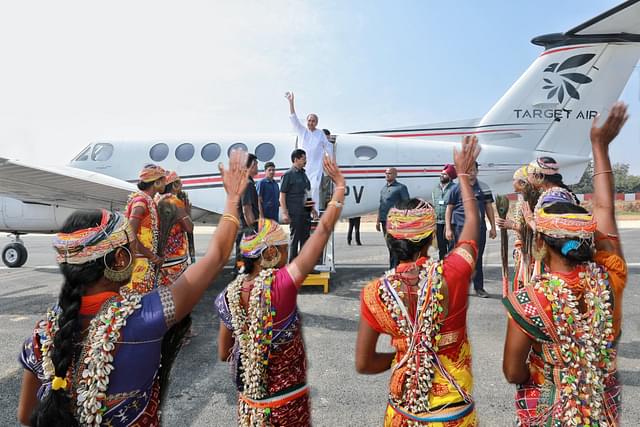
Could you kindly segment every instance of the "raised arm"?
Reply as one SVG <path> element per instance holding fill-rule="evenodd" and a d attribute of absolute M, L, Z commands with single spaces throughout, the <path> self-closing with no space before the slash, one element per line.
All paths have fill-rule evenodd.
<path fill-rule="evenodd" d="M 175 316 L 178 321 L 190 312 L 219 273 L 228 260 L 239 227 L 238 210 L 239 200 L 245 189 L 248 181 L 248 171 L 246 167 L 247 153 L 242 151 L 233 151 L 229 163 L 229 169 L 219 166 L 223 181 L 224 188 L 227 196 L 224 213 L 210 241 L 209 246 L 204 256 L 196 263 L 190 266 L 177 280 L 171 287 L 175 306 Z"/>
<path fill-rule="evenodd" d="M 463 205 L 465 216 L 465 220 L 463 228 L 459 238 L 459 242 L 470 241 L 477 241 L 479 235 L 480 221 L 476 198 L 473 192 L 469 179 L 469 172 L 475 167 L 475 163 L 480 151 L 480 147 L 477 143 L 477 136 L 465 136 L 462 141 L 461 152 L 454 148 L 454 163 L 458 172 L 460 195 Z M 463 243 L 461 247 L 474 256 L 477 256 L 471 245 Z"/>
<path fill-rule="evenodd" d="M 326 155 L 323 158 L 324 169 L 327 175 L 330 176 L 335 185 L 333 196 L 322 216 L 320 222 L 310 238 L 306 241 L 299 254 L 287 267 L 290 274 L 297 286 L 299 287 L 305 278 L 313 269 L 333 230 L 335 224 L 339 218 L 345 195 L 345 180 L 335 162 L 330 156 Z"/>
<path fill-rule="evenodd" d="M 613 171 L 609 156 L 609 144 L 613 141 L 628 118 L 627 107 L 623 102 L 617 102 L 613 106 L 606 121 L 601 127 L 597 126 L 599 116 L 594 119 L 590 134 L 594 164 L 593 183 L 594 190 L 593 199 L 593 215 L 597 223 L 596 250 L 605 250 L 622 256 L 622 250 L 618 236 L 618 230 L 615 218 L 615 208 L 614 199 L 615 195 Z"/>
<path fill-rule="evenodd" d="M 290 117 L 291 123 L 293 127 L 295 132 L 299 135 L 303 133 L 306 128 L 301 123 L 296 114 L 294 103 L 294 94 L 291 92 L 285 92 L 285 98 L 289 101 Z M 302 141 L 298 141 L 298 145 L 302 143 Z"/>

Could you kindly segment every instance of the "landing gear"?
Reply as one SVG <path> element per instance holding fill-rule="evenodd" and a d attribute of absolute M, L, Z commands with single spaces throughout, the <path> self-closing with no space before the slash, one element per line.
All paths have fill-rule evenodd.
<path fill-rule="evenodd" d="M 20 267 L 26 263 L 28 256 L 28 252 L 20 238 L 19 235 L 15 235 L 14 242 L 11 243 L 5 246 L 2 251 L 2 260 L 5 265 L 10 268 L 16 268 Z"/>

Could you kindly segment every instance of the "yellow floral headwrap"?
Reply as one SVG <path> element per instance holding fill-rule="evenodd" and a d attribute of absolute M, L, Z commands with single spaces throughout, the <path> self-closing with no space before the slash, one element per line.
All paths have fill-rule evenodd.
<path fill-rule="evenodd" d="M 528 177 L 529 172 L 528 171 L 529 166 L 522 166 L 515 171 L 513 175 L 513 180 L 516 181 L 522 181 L 526 182 Z"/>
<path fill-rule="evenodd" d="M 240 245 L 240 249 L 243 257 L 250 258 L 259 258 L 263 251 L 270 246 L 278 246 L 288 244 L 288 236 L 282 227 L 275 221 L 268 219 L 261 219 L 259 222 L 258 231 L 256 234 L 245 236 Z"/>
<path fill-rule="evenodd" d="M 386 230 L 394 239 L 407 240 L 414 242 L 420 241 L 432 234 L 436 226 L 436 214 L 434 208 L 426 201 L 420 199 L 419 205 L 413 209 L 402 209 L 392 208 L 389 212 L 387 218 Z"/>

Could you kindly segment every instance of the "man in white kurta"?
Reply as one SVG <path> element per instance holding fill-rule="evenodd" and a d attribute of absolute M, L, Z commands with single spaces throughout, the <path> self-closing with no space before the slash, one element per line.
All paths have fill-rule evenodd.
<path fill-rule="evenodd" d="M 288 99 L 290 108 L 290 119 L 294 130 L 298 137 L 298 148 L 302 148 L 306 153 L 307 162 L 306 169 L 306 173 L 310 182 L 311 190 L 311 197 L 314 203 L 314 208 L 317 212 L 320 206 L 320 188 L 323 171 L 322 160 L 324 153 L 326 153 L 333 158 L 333 146 L 327 139 L 323 131 L 317 128 L 318 120 L 317 115 L 312 113 L 307 116 L 307 126 L 305 127 L 300 121 L 296 114 L 294 106 L 294 96 L 292 92 L 287 92 L 286 97 Z"/>

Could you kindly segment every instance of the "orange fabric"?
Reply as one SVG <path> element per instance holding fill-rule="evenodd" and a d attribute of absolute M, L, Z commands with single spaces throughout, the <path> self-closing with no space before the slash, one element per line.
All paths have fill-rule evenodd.
<path fill-rule="evenodd" d="M 622 314 L 622 308 L 623 292 L 626 286 L 628 274 L 627 265 L 624 259 L 617 255 L 606 251 L 597 251 L 594 257 L 594 261 L 598 264 L 602 265 L 608 272 L 610 285 L 613 291 L 614 299 L 614 310 L 613 314 L 614 322 L 614 329 L 616 337 L 620 334 L 621 330 Z"/>
<path fill-rule="evenodd" d="M 95 315 L 99 310 L 105 301 L 109 298 L 120 295 L 115 292 L 108 292 L 103 292 L 92 295 L 82 297 L 81 302 L 80 315 L 88 316 L 89 315 Z"/>

